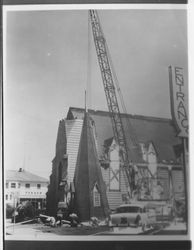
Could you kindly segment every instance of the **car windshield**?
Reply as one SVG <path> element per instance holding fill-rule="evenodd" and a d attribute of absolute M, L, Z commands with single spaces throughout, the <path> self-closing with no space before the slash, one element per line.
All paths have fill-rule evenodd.
<path fill-rule="evenodd" d="M 134 213 L 141 212 L 141 208 L 137 206 L 131 206 L 127 207 L 128 206 L 124 207 L 120 207 L 116 209 L 116 213 Z"/>

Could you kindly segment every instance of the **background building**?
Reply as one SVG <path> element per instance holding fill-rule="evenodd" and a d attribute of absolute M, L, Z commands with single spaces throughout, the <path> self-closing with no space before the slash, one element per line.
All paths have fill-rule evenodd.
<path fill-rule="evenodd" d="M 24 201 L 31 201 L 35 208 L 37 208 L 41 209 L 45 207 L 47 187 L 48 185 L 48 180 L 24 170 L 24 169 L 20 168 L 19 170 L 7 170 L 6 172 L 5 181 L 6 179 L 5 188 L 5 204 L 8 204 L 12 206 L 16 206 L 18 204 L 23 202 Z"/>

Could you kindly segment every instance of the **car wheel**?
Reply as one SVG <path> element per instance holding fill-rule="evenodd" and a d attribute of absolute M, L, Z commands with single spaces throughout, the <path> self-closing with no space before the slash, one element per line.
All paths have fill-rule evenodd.
<path fill-rule="evenodd" d="M 138 215 L 135 220 L 135 224 L 137 228 L 138 227 L 142 225 L 142 221 L 140 216 Z"/>

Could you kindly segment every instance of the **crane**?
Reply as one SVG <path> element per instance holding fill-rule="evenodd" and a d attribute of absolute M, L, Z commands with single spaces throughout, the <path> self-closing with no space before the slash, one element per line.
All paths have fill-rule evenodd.
<path fill-rule="evenodd" d="M 122 120 L 118 102 L 116 92 L 116 86 L 120 95 L 122 104 L 125 108 L 120 90 L 118 84 L 116 76 L 115 78 L 114 70 L 105 37 L 103 33 L 97 11 L 95 10 L 89 10 L 89 12 L 91 23 L 94 41 L 97 54 L 98 61 L 100 68 L 103 84 L 107 102 L 112 124 L 113 132 L 114 137 L 119 146 L 119 150 L 121 162 L 121 166 L 124 168 L 130 189 L 130 196 L 135 188 L 134 169 L 135 162 L 136 164 L 139 159 L 139 152 L 138 143 L 136 137 L 129 119 L 127 119 L 128 128 L 130 129 L 131 136 L 129 142 L 129 148 L 128 146 L 124 128 L 124 125 Z"/>

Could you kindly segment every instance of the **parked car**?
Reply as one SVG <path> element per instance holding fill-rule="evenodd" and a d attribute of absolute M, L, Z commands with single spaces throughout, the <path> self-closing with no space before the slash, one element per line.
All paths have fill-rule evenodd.
<path fill-rule="evenodd" d="M 110 225 L 113 226 L 130 226 L 137 227 L 142 226 L 142 228 L 144 228 L 152 225 L 156 220 L 155 212 L 153 209 L 149 210 L 148 210 L 144 204 L 138 204 L 132 203 L 134 204 L 124 204 L 118 207 L 114 213 L 110 215 Z"/>

